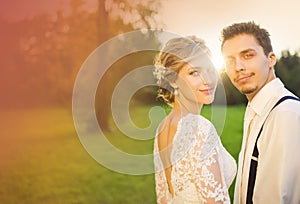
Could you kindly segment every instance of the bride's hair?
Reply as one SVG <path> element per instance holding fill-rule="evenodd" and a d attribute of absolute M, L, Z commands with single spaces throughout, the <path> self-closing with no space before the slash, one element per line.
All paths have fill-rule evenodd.
<path fill-rule="evenodd" d="M 154 61 L 155 68 L 153 73 L 157 81 L 159 87 L 157 95 L 157 98 L 161 98 L 166 103 L 171 106 L 173 105 L 174 101 L 174 87 L 171 86 L 170 82 L 174 82 L 176 79 L 178 74 L 182 67 L 189 63 L 189 59 L 195 57 L 199 57 L 204 54 L 211 56 L 211 52 L 205 44 L 204 40 L 200 39 L 195 36 L 188 36 L 184 37 L 174 38 L 168 41 L 160 52 L 156 57 Z"/>

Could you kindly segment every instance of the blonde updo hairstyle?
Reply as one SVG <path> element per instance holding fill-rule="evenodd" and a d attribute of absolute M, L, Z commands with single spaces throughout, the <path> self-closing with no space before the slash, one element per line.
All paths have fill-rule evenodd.
<path fill-rule="evenodd" d="M 183 66 L 189 63 L 189 59 L 191 59 L 194 57 L 199 57 L 199 55 L 204 54 L 211 56 L 211 52 L 210 51 L 205 44 L 203 40 L 194 36 L 189 36 L 185 37 L 173 38 L 166 43 L 164 47 L 156 57 L 154 63 L 155 67 L 154 71 L 154 75 L 157 81 L 157 84 L 159 87 L 157 94 L 157 98 L 163 99 L 164 102 L 171 106 L 173 106 L 175 96 L 174 93 L 175 88 L 171 86 L 171 83 L 175 81 L 179 72 Z"/>

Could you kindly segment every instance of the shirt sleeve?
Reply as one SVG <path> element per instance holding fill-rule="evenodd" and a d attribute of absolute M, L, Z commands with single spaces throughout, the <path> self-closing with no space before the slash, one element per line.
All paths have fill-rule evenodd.
<path fill-rule="evenodd" d="M 201 131 L 197 134 L 196 143 L 192 151 L 192 164 L 194 171 L 194 179 L 195 185 L 199 195 L 204 202 L 205 203 L 230 203 L 228 191 L 225 181 L 221 172 L 221 165 L 219 160 L 219 156 L 220 141 L 215 129 L 212 124 L 208 127 L 208 131 Z"/>
<path fill-rule="evenodd" d="M 285 124 L 286 129 L 280 130 L 279 134 L 288 136 L 285 142 L 285 148 L 283 151 L 283 175 L 281 192 L 283 203 L 300 203 L 300 161 L 298 157 L 300 154 L 300 115 L 293 114 L 290 112 L 286 114 L 286 118 L 281 122 Z"/>
<path fill-rule="evenodd" d="M 259 157 L 257 175 L 257 188 L 254 188 L 254 193 L 257 192 L 255 196 L 257 203 L 278 203 L 279 201 L 284 204 L 291 203 L 300 203 L 300 162 L 299 158 L 300 152 L 300 116 L 299 111 L 285 110 L 280 110 L 275 112 L 271 117 L 264 134 L 265 138 L 260 138 L 263 140 L 258 142 L 258 149 L 260 153 Z M 262 189 L 267 193 L 258 193 Z"/>

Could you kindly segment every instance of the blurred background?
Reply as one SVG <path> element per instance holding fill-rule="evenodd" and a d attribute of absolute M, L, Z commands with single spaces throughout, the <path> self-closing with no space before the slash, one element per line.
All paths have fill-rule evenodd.
<path fill-rule="evenodd" d="M 235 22 L 254 20 L 270 32 L 277 58 L 276 73 L 291 91 L 300 97 L 300 59 L 299 55 L 300 43 L 299 33 L 300 26 L 294 23 L 300 18 L 298 1 L 289 0 L 278 3 L 271 1 L 250 1 L 251 5 L 232 0 L 222 4 L 218 1 L 190 0 L 184 1 L 166 0 L 54 0 L 50 1 L 42 0 L 5 0 L 0 3 L 0 91 L 1 95 L 0 106 L 0 203 L 155 203 L 154 179 L 153 175 L 134 176 L 121 174 L 105 168 L 96 162 L 86 151 L 80 142 L 74 127 L 72 116 L 72 97 L 74 82 L 83 63 L 96 48 L 108 40 L 120 34 L 141 29 L 157 29 L 166 30 L 183 35 L 196 35 L 205 39 L 212 50 L 222 83 L 226 91 L 226 104 L 218 104 L 227 107 L 225 126 L 221 136 L 222 142 L 236 159 L 240 148 L 243 116 L 246 100 L 230 83 L 225 73 L 219 49 L 220 43 L 220 32 L 223 27 Z M 95 102 L 95 108 L 99 125 L 105 132 L 107 137 L 114 146 L 135 154 L 151 154 L 153 140 L 143 141 L 136 141 L 128 138 L 118 129 L 111 116 L 111 99 L 113 90 L 119 81 L 129 72 L 139 67 L 152 64 L 156 51 L 133 53 L 118 60 L 106 71 L 98 86 Z M 165 107 L 155 96 L 157 87 L 150 86 L 141 89 L 131 98 L 130 111 L 134 123 L 141 127 L 147 127 L 150 122 L 146 115 L 151 107 L 158 105 Z M 203 113 L 209 119 L 211 110 L 209 106 L 204 108 Z M 154 43 L 160 46 L 160 41 L 148 41 L 145 34 L 144 43 Z M 232 196 L 233 185 L 230 190 Z"/>

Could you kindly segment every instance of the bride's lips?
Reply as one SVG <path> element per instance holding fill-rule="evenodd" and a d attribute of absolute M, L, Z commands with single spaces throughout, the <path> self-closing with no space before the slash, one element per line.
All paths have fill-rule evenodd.
<path fill-rule="evenodd" d="M 247 74 L 249 75 L 245 75 L 237 77 L 235 80 L 237 83 L 243 83 L 249 80 L 254 74 Z"/>
<path fill-rule="evenodd" d="M 201 89 L 199 90 L 200 92 L 205 94 L 209 94 L 213 93 L 213 88 L 209 88 L 205 89 Z"/>

